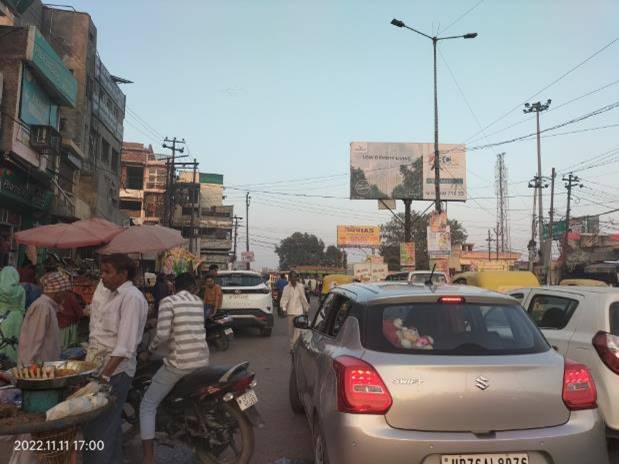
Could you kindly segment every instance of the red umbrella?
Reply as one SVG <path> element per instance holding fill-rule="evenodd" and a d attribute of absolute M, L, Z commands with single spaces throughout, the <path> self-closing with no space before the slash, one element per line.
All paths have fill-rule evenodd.
<path fill-rule="evenodd" d="M 125 254 L 134 253 L 156 253 L 165 251 L 172 248 L 186 244 L 187 240 L 182 237 L 180 231 L 158 225 L 141 225 L 127 228 L 121 233 L 116 236 L 105 246 L 97 250 L 101 254 L 106 254 L 121 253 Z"/>
<path fill-rule="evenodd" d="M 104 219 L 100 218 L 92 218 L 84 220 L 80 220 L 73 223 L 62 223 L 45 225 L 22 231 L 15 234 L 16 243 L 27 245 L 31 245 L 42 248 L 76 248 L 101 245 L 110 241 L 113 237 L 122 232 L 123 228 Z"/>

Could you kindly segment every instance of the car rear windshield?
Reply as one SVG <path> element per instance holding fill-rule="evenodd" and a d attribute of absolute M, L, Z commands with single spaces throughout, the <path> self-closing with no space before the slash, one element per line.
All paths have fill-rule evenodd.
<path fill-rule="evenodd" d="M 499 305 L 468 303 L 449 304 L 431 303 L 409 303 L 376 307 L 369 307 L 365 341 L 369 349 L 383 352 L 437 355 L 499 355 L 541 353 L 550 347 L 519 305 Z"/>
<path fill-rule="evenodd" d="M 619 336 L 619 302 L 616 302 L 610 305 L 610 321 L 611 333 L 614 335 Z"/>
<path fill-rule="evenodd" d="M 225 275 L 218 275 L 216 278 L 216 282 L 222 287 L 251 287 L 260 285 L 263 282 L 260 276 L 256 276 L 244 274 L 227 274 Z"/>

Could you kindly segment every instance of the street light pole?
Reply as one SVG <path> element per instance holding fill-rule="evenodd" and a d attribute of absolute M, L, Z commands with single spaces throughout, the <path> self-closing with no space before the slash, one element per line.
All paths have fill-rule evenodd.
<path fill-rule="evenodd" d="M 433 73 L 434 95 L 434 147 L 435 201 L 435 208 L 437 213 L 441 213 L 440 184 L 440 158 L 439 147 L 438 120 L 438 106 L 437 83 L 437 45 L 438 41 L 458 38 L 471 39 L 477 37 L 478 33 L 469 33 L 462 35 L 441 37 L 431 36 L 415 29 L 407 25 L 402 21 L 394 18 L 391 22 L 392 26 L 408 29 L 431 40 L 433 44 Z"/>

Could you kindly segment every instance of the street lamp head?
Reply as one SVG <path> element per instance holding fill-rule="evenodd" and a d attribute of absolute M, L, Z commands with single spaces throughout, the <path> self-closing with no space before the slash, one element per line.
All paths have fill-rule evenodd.
<path fill-rule="evenodd" d="M 547 105 L 550 105 L 551 103 L 551 99 L 548 99 L 547 101 Z"/>
<path fill-rule="evenodd" d="M 525 103 L 525 108 L 529 108 L 531 106 L 530 103 Z"/>
<path fill-rule="evenodd" d="M 467 39 L 472 39 L 477 37 L 478 35 L 478 33 L 468 33 L 462 36 L 464 37 L 462 38 Z"/>
<path fill-rule="evenodd" d="M 394 18 L 393 20 L 392 18 L 391 24 L 394 26 L 399 27 L 401 28 L 405 26 L 405 23 L 402 21 Z"/>

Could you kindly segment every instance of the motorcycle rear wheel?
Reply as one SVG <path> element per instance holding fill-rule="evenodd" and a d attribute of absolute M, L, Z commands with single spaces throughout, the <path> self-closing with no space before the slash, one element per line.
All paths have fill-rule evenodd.
<path fill-rule="evenodd" d="M 196 445 L 195 454 L 200 464 L 248 464 L 253 456 L 255 442 L 254 431 L 252 426 L 243 412 L 234 404 L 226 402 L 218 405 L 219 410 L 217 416 L 223 416 L 222 419 L 229 421 L 230 425 L 234 427 L 235 437 L 234 435 L 233 440 L 238 437 L 238 445 L 240 449 L 233 445 L 229 445 L 232 449 L 233 455 L 227 454 L 222 455 L 227 449 L 223 449 L 218 453 L 205 443 L 199 441 Z"/>

